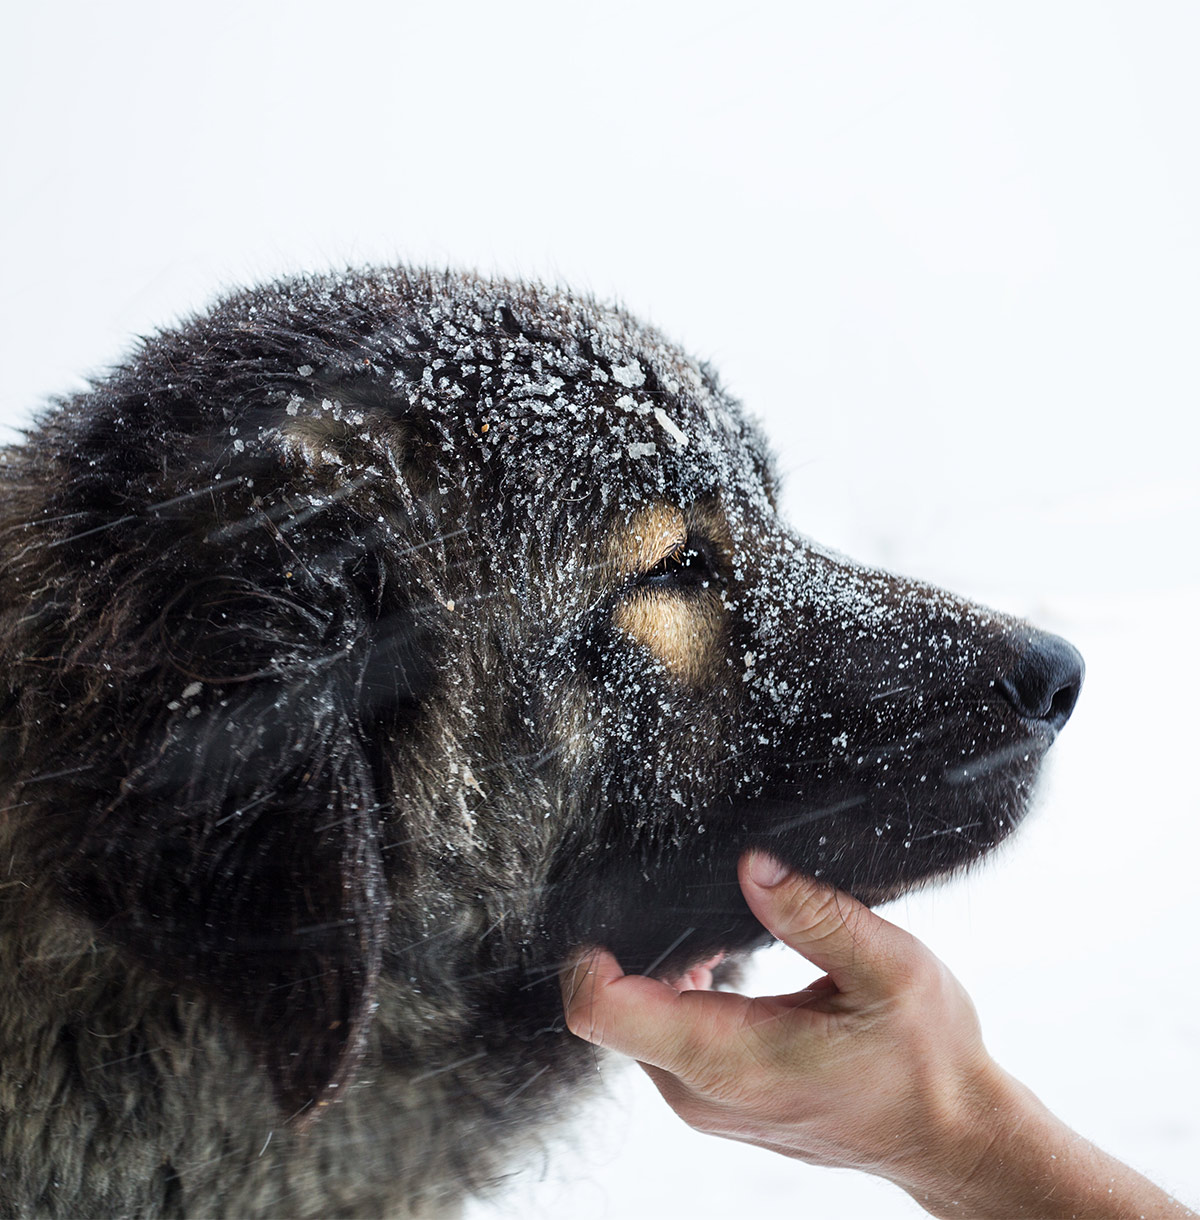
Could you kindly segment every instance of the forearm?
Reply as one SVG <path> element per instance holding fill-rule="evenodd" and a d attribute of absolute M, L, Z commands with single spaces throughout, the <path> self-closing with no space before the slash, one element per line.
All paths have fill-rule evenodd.
<path fill-rule="evenodd" d="M 907 1181 L 896 1181 L 933 1216 L 999 1220 L 1031 1216 L 1043 1220 L 1177 1220 L 1197 1214 L 1123 1163 L 1106 1154 L 1059 1120 L 1024 1086 L 994 1066 L 968 1103 L 974 1112 L 959 1121 L 956 1134 L 947 1133 L 954 1152 L 942 1152 L 928 1174 L 918 1171 Z M 947 1164 L 955 1165 L 955 1175 L 947 1177 Z M 948 1190 L 947 1183 L 957 1180 L 961 1184 Z"/>

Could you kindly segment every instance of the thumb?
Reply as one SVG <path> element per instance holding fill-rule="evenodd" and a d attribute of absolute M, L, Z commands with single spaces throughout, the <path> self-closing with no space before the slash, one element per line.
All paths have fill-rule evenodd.
<path fill-rule="evenodd" d="M 851 895 L 788 868 L 772 856 L 752 850 L 739 863 L 739 878 L 744 896 L 754 915 L 769 932 L 828 974 L 841 993 L 878 994 L 892 991 L 905 980 L 905 965 L 921 947 L 911 935 L 878 916 Z"/>

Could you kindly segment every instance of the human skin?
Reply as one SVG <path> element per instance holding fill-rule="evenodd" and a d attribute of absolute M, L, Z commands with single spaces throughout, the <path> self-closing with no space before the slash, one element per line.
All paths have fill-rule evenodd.
<path fill-rule="evenodd" d="M 750 852 L 738 865 L 741 888 L 754 915 L 776 937 L 825 972 L 824 978 L 788 996 L 756 997 L 704 990 L 683 990 L 650 978 L 626 974 L 605 949 L 588 949 L 562 977 L 564 1008 L 573 1034 L 637 1059 L 676 1113 L 699 1131 L 745 1142 L 815 1164 L 861 1170 L 891 1180 L 936 1217 L 1130 1220 L 1197 1215 L 1132 1169 L 1098 1149 L 1051 1114 L 1033 1094 L 999 1067 L 985 1050 L 974 1005 L 956 978 L 921 942 L 845 894 L 788 870 L 770 857 Z"/>

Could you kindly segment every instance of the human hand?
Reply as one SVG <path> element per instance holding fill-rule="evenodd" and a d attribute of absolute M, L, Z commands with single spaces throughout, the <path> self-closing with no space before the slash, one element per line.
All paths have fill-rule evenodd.
<path fill-rule="evenodd" d="M 756 998 L 721 992 L 677 991 L 664 982 L 624 974 L 613 955 L 601 949 L 588 954 L 563 980 L 568 1027 L 580 1037 L 638 1058 L 672 1109 L 697 1130 L 747 1142 L 817 1164 L 855 1168 L 898 1180 L 916 1180 L 930 1157 L 954 1160 L 963 1099 L 978 1090 L 991 1065 L 970 998 L 942 963 L 917 940 L 846 895 L 798 874 L 782 874 L 770 885 L 774 861 L 759 854 L 742 860 L 738 875 L 750 909 L 769 931 L 827 973 L 824 978 L 791 995 Z"/>
<path fill-rule="evenodd" d="M 739 863 L 739 879 L 748 905 L 767 930 L 826 972 L 822 979 L 790 995 L 754 998 L 730 993 L 680 989 L 647 977 L 625 975 L 611 952 L 589 950 L 561 978 L 568 1028 L 583 1039 L 637 1058 L 670 1106 L 694 1128 L 820 1165 L 855 1168 L 891 1179 L 936 1216 L 1117 1218 L 1193 1216 L 1185 1206 L 1072 1131 L 989 1058 L 970 997 L 946 967 L 919 941 L 845 894 L 785 869 L 769 857 L 751 853 Z"/>

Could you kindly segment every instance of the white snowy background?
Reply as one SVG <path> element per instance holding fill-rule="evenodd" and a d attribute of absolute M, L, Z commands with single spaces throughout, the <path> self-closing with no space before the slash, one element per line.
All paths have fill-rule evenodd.
<path fill-rule="evenodd" d="M 645 3 L 140 3 L 49 2 L 8 7 L 0 32 L 0 422 L 6 435 L 49 393 L 73 390 L 145 332 L 204 305 L 218 290 L 291 270 L 403 259 L 561 281 L 622 300 L 714 365 L 774 435 L 788 481 L 788 513 L 802 530 L 866 560 L 932 579 L 1069 636 L 1086 655 L 1089 676 L 1076 715 L 1059 742 L 1038 811 L 1010 848 L 975 875 L 887 909 L 952 965 L 976 999 L 993 1054 L 1078 1129 L 1194 1203 L 1200 1202 L 1199 801 L 1197 797 L 1200 575 L 1197 394 L 1200 323 L 1200 6 L 1180 3 Z M 879 1218 L 922 1214 L 892 1186 L 701 1137 L 680 1125 L 636 1071 L 602 1068 L 611 1093 L 494 1204 L 472 1216 L 628 1218 L 766 1213 Z M 775 991 L 809 976 L 777 948 L 762 956 L 757 985 Z"/>

